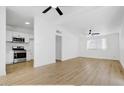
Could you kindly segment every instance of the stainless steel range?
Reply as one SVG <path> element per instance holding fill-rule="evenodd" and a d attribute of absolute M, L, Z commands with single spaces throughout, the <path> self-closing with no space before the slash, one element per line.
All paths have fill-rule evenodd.
<path fill-rule="evenodd" d="M 13 63 L 21 62 L 26 61 L 26 49 L 25 51 L 24 46 L 15 46 L 17 47 L 12 47 L 12 48 L 14 52 L 14 56 Z"/>

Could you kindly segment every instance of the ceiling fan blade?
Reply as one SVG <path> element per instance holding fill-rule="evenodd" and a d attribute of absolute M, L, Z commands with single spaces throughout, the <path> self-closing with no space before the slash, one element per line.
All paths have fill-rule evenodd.
<path fill-rule="evenodd" d="M 49 11 L 52 7 L 50 5 L 49 7 L 45 9 L 42 13 L 45 13 Z"/>
<path fill-rule="evenodd" d="M 60 7 L 56 7 L 56 9 L 59 14 L 59 15 L 63 15 L 62 11 L 58 8 Z"/>

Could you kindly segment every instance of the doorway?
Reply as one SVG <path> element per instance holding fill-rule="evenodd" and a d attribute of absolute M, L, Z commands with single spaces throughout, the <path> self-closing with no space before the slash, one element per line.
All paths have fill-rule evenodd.
<path fill-rule="evenodd" d="M 31 17 L 28 15 L 29 11 L 26 10 L 27 15 L 21 11 L 24 10 L 22 9 L 26 7 L 21 6 L 19 7 L 15 7 L 7 6 L 6 11 L 7 12 L 6 17 L 6 72 L 7 74 L 11 74 L 25 71 L 33 68 L 34 62 L 34 18 L 33 16 Z M 21 15 L 21 13 L 25 14 L 26 15 Z M 27 6 L 26 8 L 27 8 L 31 8 Z M 15 10 L 17 11 L 13 12 L 11 12 Z"/>
<path fill-rule="evenodd" d="M 62 36 L 56 35 L 56 62 L 61 62 L 62 56 Z"/>

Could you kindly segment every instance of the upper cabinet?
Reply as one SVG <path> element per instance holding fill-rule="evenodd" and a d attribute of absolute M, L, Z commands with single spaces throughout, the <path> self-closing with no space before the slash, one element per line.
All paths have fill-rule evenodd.
<path fill-rule="evenodd" d="M 12 38 L 14 37 L 21 38 L 19 37 L 24 38 L 25 38 L 25 43 L 28 43 L 30 38 L 33 38 L 33 35 L 28 34 L 24 33 L 11 31 L 7 31 L 6 36 L 6 41 L 12 42 Z"/>
<path fill-rule="evenodd" d="M 12 31 L 7 31 L 6 34 L 6 41 L 12 41 L 13 34 Z"/>
<path fill-rule="evenodd" d="M 18 32 L 12 32 L 12 37 L 20 37 L 20 33 Z"/>

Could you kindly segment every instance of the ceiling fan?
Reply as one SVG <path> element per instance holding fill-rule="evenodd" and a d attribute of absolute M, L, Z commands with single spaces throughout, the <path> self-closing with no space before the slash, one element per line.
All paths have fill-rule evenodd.
<path fill-rule="evenodd" d="M 60 16 L 63 15 L 63 14 L 59 7 L 57 5 L 55 8 L 58 13 Z M 49 6 L 49 7 L 45 9 L 42 13 L 46 13 L 51 9 L 55 7 L 50 6 Z"/>
<path fill-rule="evenodd" d="M 92 30 L 90 28 L 88 35 L 94 36 L 95 35 L 100 35 L 100 33 L 92 33 Z"/>

